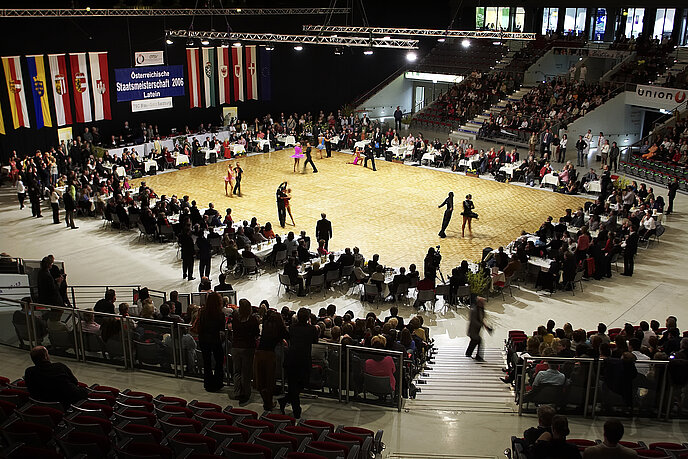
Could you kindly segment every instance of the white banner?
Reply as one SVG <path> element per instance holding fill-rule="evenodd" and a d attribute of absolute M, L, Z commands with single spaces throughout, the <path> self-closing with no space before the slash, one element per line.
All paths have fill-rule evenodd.
<path fill-rule="evenodd" d="M 164 98 L 159 98 L 143 100 L 131 101 L 132 108 L 132 112 L 137 112 L 153 110 L 165 109 L 173 107 L 173 101 L 172 97 L 162 97 Z"/>
<path fill-rule="evenodd" d="M 143 66 L 160 65 L 164 65 L 164 56 L 163 51 L 153 51 L 149 52 L 135 52 L 135 66 Z"/>
<path fill-rule="evenodd" d="M 685 104 L 688 92 L 687 90 L 644 85 L 637 85 L 635 92 L 626 91 L 626 103 L 630 105 L 635 105 L 643 107 L 668 110 L 671 111 Z"/>

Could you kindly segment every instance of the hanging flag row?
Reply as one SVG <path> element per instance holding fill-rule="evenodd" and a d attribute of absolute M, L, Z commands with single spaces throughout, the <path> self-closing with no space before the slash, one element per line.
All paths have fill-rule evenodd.
<path fill-rule="evenodd" d="M 260 48 L 261 67 L 258 66 L 257 50 L 255 45 L 242 47 L 209 47 L 197 48 L 186 48 L 190 108 L 213 107 L 224 104 L 247 100 L 258 100 L 259 76 L 262 99 L 270 100 L 270 57 L 268 52 Z"/>
<path fill-rule="evenodd" d="M 52 127 L 53 123 L 50 99 L 48 95 L 51 86 L 56 126 L 70 125 L 74 122 L 81 123 L 111 119 L 109 73 L 107 52 L 88 52 L 90 53 L 48 54 L 48 62 L 47 73 L 43 55 L 27 55 L 26 60 L 28 72 L 26 82 L 22 70 L 20 56 L 2 57 L 3 70 L 9 98 L 13 129 L 30 126 L 26 96 L 28 91 L 31 95 L 37 128 Z M 2 113 L 0 113 L 0 134 L 6 134 Z M 72 108 L 70 100 L 70 85 L 74 104 L 74 119 L 72 115 Z"/>

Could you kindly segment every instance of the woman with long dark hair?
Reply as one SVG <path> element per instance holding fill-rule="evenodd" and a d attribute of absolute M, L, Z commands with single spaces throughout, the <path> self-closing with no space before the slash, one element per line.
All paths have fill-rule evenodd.
<path fill-rule="evenodd" d="M 256 346 L 256 341 L 260 333 L 258 320 L 253 313 L 251 304 L 247 299 L 243 298 L 239 301 L 239 307 L 232 319 L 232 351 L 234 379 L 234 396 L 241 403 L 245 403 L 250 399 L 251 391 L 251 382 L 253 374 L 253 364 Z"/>
<path fill-rule="evenodd" d="M 262 326 L 262 330 L 259 343 L 255 352 L 254 367 L 254 373 L 256 389 L 260 392 L 263 402 L 263 409 L 270 412 L 275 406 L 273 399 L 273 392 L 275 385 L 275 368 L 276 356 L 275 351 L 276 347 L 281 345 L 282 341 L 289 338 L 289 334 L 285 326 L 281 314 L 268 308 Z"/>
<path fill-rule="evenodd" d="M 204 387 L 206 391 L 211 392 L 219 391 L 223 386 L 223 371 L 224 353 L 222 345 L 225 328 L 225 317 L 222 310 L 223 302 L 220 294 L 213 292 L 208 295 L 205 306 L 200 311 L 198 319 L 198 339 L 203 358 L 204 378 Z M 214 367 L 211 365 L 214 359 Z"/>

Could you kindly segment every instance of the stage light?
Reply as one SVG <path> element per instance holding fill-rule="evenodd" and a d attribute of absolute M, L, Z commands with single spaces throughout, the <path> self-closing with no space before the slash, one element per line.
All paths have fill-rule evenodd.
<path fill-rule="evenodd" d="M 409 62 L 415 62 L 417 58 L 417 54 L 415 52 L 411 51 L 409 51 L 406 55 L 406 60 Z"/>
<path fill-rule="evenodd" d="M 237 41 L 238 42 L 234 42 L 232 46 L 236 48 L 238 48 L 242 46 L 241 42 Z"/>
<path fill-rule="evenodd" d="M 444 43 L 446 41 L 445 38 L 441 38 L 443 37 L 437 39 L 437 41 L 441 43 Z"/>
<path fill-rule="evenodd" d="M 467 48 L 471 46 L 470 40 L 466 39 L 464 39 L 461 43 L 461 44 L 463 48 Z"/>
<path fill-rule="evenodd" d="M 242 11 L 241 8 L 237 8 L 236 11 L 238 13 L 240 13 Z"/>
<path fill-rule="evenodd" d="M 292 48 L 296 51 L 301 51 L 303 50 L 303 46 L 301 45 L 296 45 Z"/>
<path fill-rule="evenodd" d="M 496 41 L 492 43 L 494 44 L 492 45 L 499 46 L 502 44 L 500 41 Z"/>
<path fill-rule="evenodd" d="M 86 11 L 89 12 L 90 12 L 91 8 L 90 7 L 86 7 Z"/>
<path fill-rule="evenodd" d="M 222 48 L 226 48 L 229 47 L 229 41 L 227 40 L 222 40 L 221 42 L 221 46 Z"/>
<path fill-rule="evenodd" d="M 274 45 L 270 44 L 269 44 L 265 46 L 265 50 L 268 51 L 273 51 L 274 49 Z"/>
<path fill-rule="evenodd" d="M 364 55 L 372 55 L 373 53 L 373 52 L 372 48 L 368 48 L 364 51 Z"/>
<path fill-rule="evenodd" d="M 207 38 L 203 38 L 201 41 L 201 44 L 205 46 L 209 45 L 210 43 L 210 42 Z"/>
<path fill-rule="evenodd" d="M 189 38 L 186 43 L 187 48 L 188 47 L 190 47 L 194 46 L 194 40 L 191 38 Z"/>
<path fill-rule="evenodd" d="M 343 49 L 339 47 L 335 47 L 334 54 L 337 55 L 343 55 Z"/>
<path fill-rule="evenodd" d="M 391 38 L 391 37 L 387 35 L 388 36 L 385 36 L 381 39 L 384 40 L 390 40 Z"/>
<path fill-rule="evenodd" d="M 166 40 L 166 44 L 171 45 L 174 43 L 172 39 L 171 38 L 167 38 Z"/>

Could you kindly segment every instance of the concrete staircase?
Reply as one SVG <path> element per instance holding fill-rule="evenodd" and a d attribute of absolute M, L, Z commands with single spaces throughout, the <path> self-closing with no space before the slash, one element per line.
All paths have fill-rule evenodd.
<path fill-rule="evenodd" d="M 499 380 L 505 375 L 500 369 L 505 366 L 505 354 L 501 349 L 487 348 L 484 352 L 485 363 L 480 363 L 464 355 L 469 341 L 468 338 L 459 338 L 439 346 L 430 369 L 425 371 L 415 383 L 420 390 L 415 399 L 408 399 L 405 405 L 407 409 L 449 409 L 513 413 L 516 408 L 511 387 Z"/>
<path fill-rule="evenodd" d="M 521 87 L 520 89 L 500 100 L 486 111 L 478 115 L 474 118 L 458 128 L 454 132 L 458 138 L 463 138 L 467 140 L 476 140 L 480 128 L 486 120 L 488 120 L 491 114 L 497 115 L 499 113 L 506 107 L 507 103 L 520 101 L 531 89 L 530 87 Z"/>
<path fill-rule="evenodd" d="M 658 77 L 654 84 L 659 85 L 664 85 L 666 82 L 669 75 L 675 75 L 685 70 L 688 65 L 688 47 L 679 47 L 676 51 L 671 53 L 675 60 L 674 64 L 668 68 L 666 72 Z"/>

